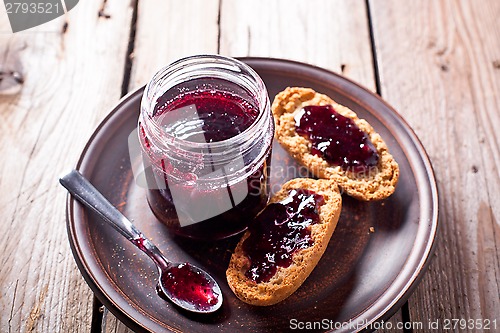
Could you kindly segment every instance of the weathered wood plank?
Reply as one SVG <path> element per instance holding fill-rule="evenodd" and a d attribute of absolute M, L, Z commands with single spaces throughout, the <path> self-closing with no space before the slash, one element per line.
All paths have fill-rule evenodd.
<path fill-rule="evenodd" d="M 293 0 L 285 0 L 271 1 L 260 0 L 256 1 L 222 1 L 220 25 L 221 24 L 220 53 L 231 56 L 257 56 L 283 58 L 310 63 L 340 73 L 374 91 L 375 85 L 368 24 L 366 8 L 364 3 L 356 0 L 345 1 L 341 0 L 313 0 L 309 1 Z"/>
<path fill-rule="evenodd" d="M 372 0 L 370 4 L 381 84 L 382 95 L 404 116 L 420 137 L 430 156 L 436 173 L 440 195 L 440 236 L 435 258 L 421 285 L 410 301 L 410 313 L 412 321 L 441 321 L 452 319 L 500 319 L 500 175 L 498 166 L 500 162 L 500 138 L 497 130 L 500 126 L 500 22 L 498 18 L 500 3 L 494 0 L 476 1 L 427 1 L 409 2 Z M 483 332 L 479 327 L 467 327 L 456 330 L 462 332 Z"/>
<path fill-rule="evenodd" d="M 113 315 L 106 309 L 105 308 L 103 318 L 102 333 L 133 333 L 133 331 L 121 322 Z"/>
<path fill-rule="evenodd" d="M 82 149 L 97 124 L 120 97 L 125 56 L 128 40 L 131 9 L 128 2 L 109 0 L 105 2 L 105 11 L 111 18 L 98 17 L 98 12 L 103 5 L 103 1 L 82 1 L 68 16 L 51 22 L 49 26 L 41 26 L 40 31 L 54 31 L 42 33 L 35 29 L 17 34 L 4 33 L 0 35 L 0 67 L 17 61 L 23 74 L 24 82 L 19 92 L 11 95 L 0 94 L 0 153 L 2 160 L 0 167 L 0 226 L 6 231 L 0 239 L 0 332 L 89 332 L 92 306 L 92 294 L 77 269 L 69 247 L 65 224 L 65 204 L 66 192 L 57 184 L 57 177 L 65 170 L 75 164 Z M 8 31 L 7 21 L 0 21 L 3 31 Z M 68 24 L 66 31 L 62 28 L 66 20 Z"/>
<path fill-rule="evenodd" d="M 218 30 L 219 0 L 188 0 L 184 1 L 168 0 L 148 0 L 146 1 L 139 1 L 134 50 L 131 56 L 133 61 L 130 84 L 131 90 L 147 83 L 156 71 L 174 61 L 183 57 L 196 54 L 215 54 L 218 50 Z"/>

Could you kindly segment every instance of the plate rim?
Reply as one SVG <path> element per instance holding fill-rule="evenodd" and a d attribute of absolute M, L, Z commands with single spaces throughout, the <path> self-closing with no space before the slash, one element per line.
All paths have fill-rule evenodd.
<path fill-rule="evenodd" d="M 257 63 L 266 70 L 283 72 L 283 67 L 294 70 L 305 68 L 310 74 L 311 70 L 325 76 L 347 82 L 355 90 L 373 98 L 389 110 L 387 114 L 395 118 L 400 124 L 412 143 L 419 157 L 419 161 L 424 168 L 422 172 L 427 176 L 424 184 L 428 186 L 430 210 L 425 247 L 419 252 L 418 263 L 411 269 L 411 275 L 403 286 L 390 302 L 382 302 L 401 277 L 401 273 L 408 264 L 408 260 L 412 258 L 415 247 L 418 243 L 418 233 L 403 267 L 386 290 L 365 309 L 352 319 L 355 320 L 365 316 L 368 310 L 373 310 L 381 302 L 387 305 L 380 310 L 376 310 L 377 314 L 356 330 L 356 332 L 367 330 L 372 323 L 390 318 L 411 295 L 421 280 L 431 261 L 437 242 L 439 226 L 439 195 L 434 170 L 429 157 L 419 138 L 403 117 L 390 105 L 382 97 L 350 79 L 329 70 L 311 64 L 285 59 L 265 57 L 240 57 L 239 60 L 250 64 Z M 90 266 L 94 266 L 85 257 L 76 234 L 75 201 L 68 193 L 66 201 L 66 217 L 67 231 L 71 250 L 81 274 L 95 295 L 108 310 L 126 325 L 135 330 L 148 331 L 155 328 L 150 325 L 145 325 L 129 315 L 130 311 L 119 306 L 112 301 L 113 296 L 100 285 L 96 279 L 95 272 Z M 86 155 L 91 146 L 113 116 L 118 112 L 138 94 L 142 94 L 145 84 L 122 97 L 111 109 L 106 116 L 99 124 L 87 141 L 74 168 L 81 170 L 84 165 Z M 134 307 L 130 306 L 131 310 L 140 315 L 143 319 L 157 327 L 157 329 L 164 330 L 166 326 L 160 326 L 154 320 L 144 315 Z M 355 98 L 356 102 L 361 105 L 367 105 Z M 178 330 L 164 323 L 172 331 Z M 415 171 L 411 165 L 413 173 L 416 179 Z M 423 204 L 419 204 L 420 212 Z M 419 223 L 423 222 L 420 215 Z M 317 75 L 309 75 L 307 77 L 314 77 Z M 107 275 L 104 271 L 100 273 Z M 339 89 L 345 92 L 345 89 Z"/>

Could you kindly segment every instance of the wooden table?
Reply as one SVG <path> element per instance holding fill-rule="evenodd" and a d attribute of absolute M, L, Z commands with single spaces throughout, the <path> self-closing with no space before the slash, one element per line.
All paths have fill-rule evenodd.
<path fill-rule="evenodd" d="M 157 69 L 182 56 L 203 53 L 218 53 L 231 56 L 256 56 L 285 58 L 313 64 L 344 75 L 382 96 L 407 120 L 423 143 L 432 161 L 438 182 L 440 234 L 434 258 L 422 282 L 405 306 L 392 318 L 392 322 L 425 322 L 450 319 L 497 320 L 497 329 L 485 332 L 500 332 L 500 133 L 500 2 L 496 0 L 469 1 L 331 0 L 239 0 L 82 0 L 67 16 L 26 32 L 11 34 L 3 8 L 0 14 L 0 70 L 16 70 L 23 75 L 18 88 L 0 91 L 0 226 L 4 231 L 0 241 L 0 332 L 90 332 L 119 332 L 128 332 L 127 328 L 106 311 L 104 316 L 76 266 L 69 247 L 65 223 L 65 190 L 58 185 L 57 177 L 74 164 L 92 132 L 122 95 L 146 83 Z M 484 332 L 475 327 L 455 332 Z"/>

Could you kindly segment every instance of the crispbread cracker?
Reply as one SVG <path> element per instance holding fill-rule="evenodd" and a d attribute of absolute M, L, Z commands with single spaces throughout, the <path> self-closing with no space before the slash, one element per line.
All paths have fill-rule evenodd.
<path fill-rule="evenodd" d="M 292 189 L 307 189 L 323 196 L 324 202 L 319 209 L 319 223 L 310 225 L 313 246 L 296 251 L 292 257 L 292 264 L 288 267 L 278 267 L 275 275 L 267 282 L 258 283 L 246 277 L 245 273 L 250 266 L 250 262 L 243 250 L 243 242 L 250 234 L 249 230 L 244 234 L 232 255 L 226 274 L 229 285 L 237 297 L 246 303 L 263 306 L 276 304 L 289 296 L 296 291 L 310 274 L 324 253 L 338 221 L 341 209 L 341 197 L 337 185 L 332 181 L 323 179 L 317 180 L 306 178 L 298 178 L 287 182 L 276 195 L 271 198 L 270 203 L 278 202 L 287 197 Z"/>
<path fill-rule="evenodd" d="M 394 192 L 399 176 L 399 166 L 390 153 L 386 144 L 381 137 L 368 122 L 360 118 L 350 109 L 337 103 L 327 96 L 316 92 L 309 88 L 290 87 L 277 94 L 272 105 L 272 109 L 276 126 L 276 138 L 292 157 L 305 166 L 317 177 L 335 180 L 342 189 L 349 195 L 361 200 L 378 200 L 386 198 Z M 341 167 L 332 165 L 320 156 L 311 154 L 311 142 L 306 138 L 298 134 L 295 130 L 294 114 L 306 105 L 329 105 L 333 106 L 336 112 L 353 120 L 359 128 L 367 134 L 379 154 L 379 161 L 377 166 L 363 173 L 346 171 Z"/>

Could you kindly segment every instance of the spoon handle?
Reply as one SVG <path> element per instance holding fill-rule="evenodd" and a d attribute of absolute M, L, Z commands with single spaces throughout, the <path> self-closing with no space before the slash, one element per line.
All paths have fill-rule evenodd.
<path fill-rule="evenodd" d="M 59 179 L 60 183 L 80 202 L 99 215 L 119 232 L 156 262 L 161 267 L 168 267 L 169 263 L 166 258 L 162 255 L 160 250 L 148 239 L 143 236 L 142 232 L 135 227 L 119 210 L 115 207 L 77 170 L 74 170 Z"/>
<path fill-rule="evenodd" d="M 74 196 L 83 204 L 99 215 L 109 223 L 124 236 L 129 239 L 135 239 L 141 237 L 141 232 L 115 207 L 78 171 L 73 169 L 70 173 L 60 178 L 60 183 Z"/>

